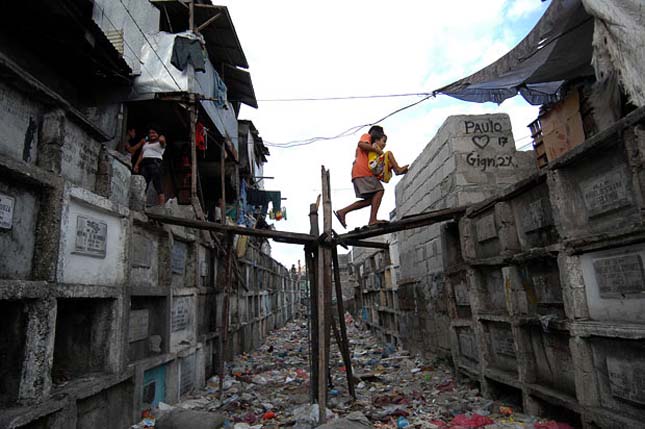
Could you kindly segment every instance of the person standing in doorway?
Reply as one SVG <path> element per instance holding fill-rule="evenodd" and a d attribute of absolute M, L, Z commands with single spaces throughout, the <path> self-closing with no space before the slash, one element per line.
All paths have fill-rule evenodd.
<path fill-rule="evenodd" d="M 360 199 L 346 207 L 334 212 L 338 220 L 345 229 L 346 227 L 345 217 L 348 213 L 369 206 L 371 207 L 370 216 L 368 225 L 373 225 L 381 223 L 386 223 L 388 221 L 378 220 L 377 216 L 384 192 L 384 188 L 378 178 L 374 176 L 368 162 L 369 154 L 373 152 L 380 156 L 384 154 L 380 146 L 374 143 L 385 138 L 384 130 L 381 126 L 375 125 L 369 129 L 368 133 L 362 135 L 357 145 L 355 159 L 352 168 L 352 180 L 356 196 Z"/>
<path fill-rule="evenodd" d="M 137 161 L 140 155 L 142 146 L 145 142 L 145 138 L 137 138 L 137 133 L 135 128 L 128 128 L 126 135 L 127 140 L 124 145 L 125 149 L 131 156 L 131 163 L 133 171 Z"/>
<path fill-rule="evenodd" d="M 165 195 L 162 188 L 162 162 L 166 144 L 165 137 L 159 133 L 157 126 L 150 126 L 138 159 L 134 167 L 133 171 L 137 173 L 141 172 L 146 181 L 146 193 L 151 181 L 158 195 L 159 206 L 165 204 Z"/>

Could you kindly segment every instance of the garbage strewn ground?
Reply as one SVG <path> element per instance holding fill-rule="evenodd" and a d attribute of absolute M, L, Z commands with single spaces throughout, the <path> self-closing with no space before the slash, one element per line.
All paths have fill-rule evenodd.
<path fill-rule="evenodd" d="M 371 428 L 476 429 L 572 429 L 568 424 L 545 420 L 519 413 L 511 404 L 514 398 L 504 401 L 493 401 L 482 397 L 476 386 L 456 381 L 451 366 L 440 360 L 415 357 L 390 345 L 382 345 L 367 331 L 360 328 L 347 313 L 348 330 L 356 386 L 357 400 L 353 401 L 348 392 L 344 365 L 336 347 L 332 345 L 331 370 L 333 382 L 329 395 L 326 428 L 351 429 Z M 222 427 L 233 429 L 266 429 L 283 428 L 308 429 L 318 426 L 318 407 L 309 405 L 309 375 L 307 321 L 297 320 L 272 333 L 256 352 L 239 356 L 227 366 L 223 402 L 218 397 L 219 380 L 216 376 L 211 378 L 205 388 L 166 412 L 178 409 L 217 413 L 225 419 Z"/>

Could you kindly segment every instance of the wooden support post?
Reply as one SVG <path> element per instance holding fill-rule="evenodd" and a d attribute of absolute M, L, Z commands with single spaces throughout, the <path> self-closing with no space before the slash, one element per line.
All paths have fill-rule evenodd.
<path fill-rule="evenodd" d="M 314 403 L 317 397 L 318 362 L 317 331 L 317 315 L 315 293 L 315 277 L 316 273 L 315 266 L 315 253 L 312 246 L 305 246 L 305 256 L 309 282 L 309 306 L 308 329 L 310 376 L 310 402 Z"/>
<path fill-rule="evenodd" d="M 230 305 L 229 296 L 231 288 L 232 276 L 231 276 L 233 257 L 233 234 L 226 234 L 226 259 L 223 282 L 224 286 L 224 293 L 222 307 L 222 315 L 221 330 L 219 334 L 219 348 L 218 352 L 219 362 L 219 369 L 218 373 L 219 377 L 219 397 L 221 403 L 223 400 L 223 391 L 225 355 L 228 342 L 228 331 L 229 307 Z"/>
<path fill-rule="evenodd" d="M 221 144 L 220 163 L 220 170 L 221 193 L 221 201 L 219 205 L 220 209 L 220 221 L 222 224 L 226 224 L 226 207 L 225 180 L 226 176 L 225 171 L 225 161 L 226 155 L 225 150 L 225 144 Z"/>
<path fill-rule="evenodd" d="M 334 278 L 336 297 L 337 306 L 339 318 L 340 334 L 341 343 L 339 346 L 345 365 L 349 392 L 352 397 L 356 400 L 353 378 L 353 373 L 351 361 L 351 356 L 347 334 L 346 326 L 344 316 L 344 307 L 338 260 L 337 250 L 336 246 L 332 246 L 332 254 Z"/>
<path fill-rule="evenodd" d="M 320 350 L 318 387 L 319 407 L 319 421 L 321 425 L 325 422 L 326 408 L 327 384 L 329 371 L 330 322 L 331 292 L 331 252 L 329 247 L 320 246 L 318 253 L 318 275 L 319 281 L 317 294 L 318 300 L 318 318 L 319 346 Z M 330 192 L 329 171 L 321 167 L 323 212 L 323 231 L 327 236 L 331 236 L 332 232 L 332 217 Z"/>
<path fill-rule="evenodd" d="M 261 237 L 275 239 L 294 244 L 309 244 L 317 241 L 309 234 L 297 233 L 282 231 L 256 229 L 243 227 L 235 225 L 224 225 L 217 223 L 164 215 L 153 211 L 146 211 L 146 215 L 151 219 L 166 224 L 178 225 L 201 230 L 206 230 L 237 235 Z"/>
<path fill-rule="evenodd" d="M 319 342 L 318 338 L 319 334 L 318 325 L 318 301 L 317 297 L 318 285 L 317 274 L 318 276 L 318 264 L 317 257 L 318 247 L 313 245 L 305 247 L 307 268 L 309 276 L 309 281 L 310 285 L 309 290 L 310 309 L 309 314 L 310 339 L 311 343 L 310 350 L 311 361 L 310 380 L 311 403 L 317 402 L 318 397 L 319 361 L 320 357 Z M 319 197 L 315 203 L 310 205 L 310 231 L 312 238 L 317 239 L 319 234 L 318 219 L 318 213 Z"/>
<path fill-rule="evenodd" d="M 191 0 L 189 6 L 189 27 L 190 31 L 194 31 L 195 27 L 194 22 L 194 8 L 195 4 L 194 0 Z"/>

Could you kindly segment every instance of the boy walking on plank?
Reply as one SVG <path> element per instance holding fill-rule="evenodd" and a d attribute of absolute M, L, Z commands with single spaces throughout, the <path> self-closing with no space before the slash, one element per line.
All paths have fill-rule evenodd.
<path fill-rule="evenodd" d="M 371 154 L 375 162 L 372 164 L 382 173 L 388 168 L 398 174 L 403 174 L 407 171 L 407 167 L 399 167 L 390 152 L 383 152 L 386 138 L 382 127 L 376 125 L 371 127 L 368 133 L 361 136 L 356 151 L 356 156 L 352 169 L 352 180 L 355 192 L 359 200 L 342 209 L 334 212 L 341 225 L 346 228 L 345 218 L 348 213 L 371 205 L 370 217 L 368 225 L 372 225 L 380 223 L 388 223 L 377 219 L 377 214 L 383 197 L 384 189 L 379 180 L 370 167 L 369 158 Z"/>

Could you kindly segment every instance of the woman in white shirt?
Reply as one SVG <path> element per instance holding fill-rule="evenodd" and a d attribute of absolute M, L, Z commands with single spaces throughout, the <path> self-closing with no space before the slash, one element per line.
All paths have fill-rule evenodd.
<path fill-rule="evenodd" d="M 146 181 L 146 193 L 151 180 L 158 196 L 160 206 L 165 203 L 165 196 L 162 187 L 162 160 L 166 145 L 166 141 L 164 136 L 159 134 L 156 127 L 150 127 L 139 157 L 133 169 L 135 173 L 141 172 Z"/>

